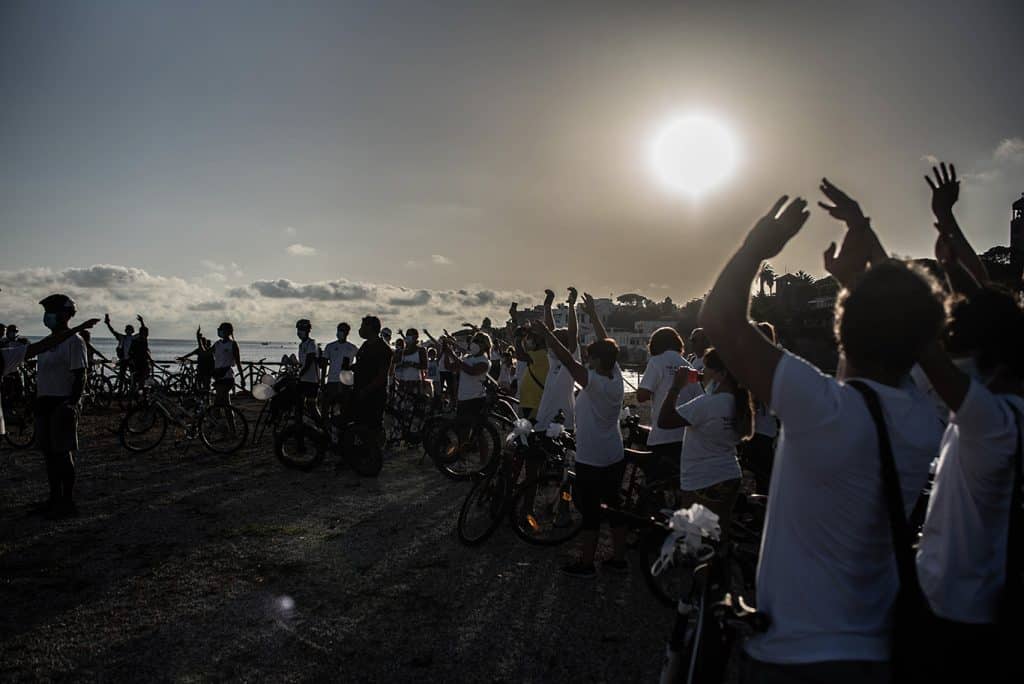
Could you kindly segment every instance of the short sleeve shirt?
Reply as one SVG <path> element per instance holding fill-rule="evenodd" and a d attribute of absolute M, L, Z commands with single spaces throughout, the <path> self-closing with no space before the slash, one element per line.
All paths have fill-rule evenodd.
<path fill-rule="evenodd" d="M 621 371 L 616 363 L 610 378 L 592 370 L 588 371 L 587 385 L 580 391 L 575 407 L 576 426 L 577 462 L 598 467 L 607 467 L 623 460 L 623 444 L 619 420 L 623 404 L 624 386 Z"/>
<path fill-rule="evenodd" d="M 727 391 L 711 394 L 703 394 L 677 407 L 677 411 L 689 424 L 685 430 L 680 459 L 680 488 L 685 491 L 694 491 L 706 488 L 724 481 L 741 478 L 741 472 L 736 453 L 736 446 L 739 441 L 735 428 L 735 397 Z"/>
<path fill-rule="evenodd" d="M 649 446 L 682 442 L 685 428 L 664 429 L 657 426 L 657 417 L 673 383 L 676 372 L 680 367 L 692 367 L 678 351 L 667 350 L 660 354 L 650 357 L 638 387 L 652 393 L 651 407 L 652 429 L 647 441 Z M 682 404 L 703 394 L 700 383 L 690 383 L 681 390 L 678 403 Z"/>
<path fill-rule="evenodd" d="M 336 340 L 328 344 L 324 349 L 324 354 L 328 361 L 328 366 L 327 383 L 340 383 L 340 374 L 344 365 L 345 359 L 349 359 L 350 366 L 355 359 L 359 349 L 352 343 L 347 341 L 343 342 Z"/>
<path fill-rule="evenodd" d="M 319 355 L 315 340 L 311 338 L 307 338 L 300 342 L 298 353 L 298 359 L 300 371 L 305 367 L 307 358 L 311 357 L 318 359 Z M 300 375 L 300 381 L 310 383 L 318 383 L 319 367 L 315 361 L 307 370 Z"/>
<path fill-rule="evenodd" d="M 73 335 L 52 349 L 37 355 L 37 397 L 67 397 L 71 396 L 74 380 L 75 371 L 87 368 L 87 358 L 85 342 L 77 335 Z"/>

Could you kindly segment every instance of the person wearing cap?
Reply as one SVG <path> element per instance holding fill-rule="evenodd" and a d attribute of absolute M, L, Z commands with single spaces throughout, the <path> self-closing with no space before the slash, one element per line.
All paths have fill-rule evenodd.
<path fill-rule="evenodd" d="M 100 319 L 94 318 L 74 328 L 56 332 L 34 343 L 22 344 L 10 347 L 0 345 L 0 375 L 5 377 L 22 363 L 43 353 L 51 350 L 76 334 L 83 333 L 97 324 Z M 0 393 L 0 437 L 6 433 L 3 409 L 3 395 Z"/>
<path fill-rule="evenodd" d="M 322 412 L 327 416 L 336 406 L 343 414 L 353 382 L 351 368 L 358 351 L 357 347 L 347 339 L 351 329 L 347 322 L 342 322 L 337 325 L 336 332 L 337 339 L 326 345 L 324 349 L 324 356 L 327 363 L 323 367 L 323 377 L 325 383 Z"/>
<path fill-rule="evenodd" d="M 299 319 L 296 324 L 297 337 L 300 341 L 297 358 L 299 369 L 299 403 L 297 407 L 297 418 L 301 423 L 301 413 L 304 405 L 308 404 L 315 407 L 319 386 L 319 352 L 315 341 L 310 335 L 312 326 L 308 319 Z"/>
<path fill-rule="evenodd" d="M 36 447 L 44 454 L 50 490 L 49 499 L 39 507 L 43 511 L 62 517 L 77 513 L 72 494 L 75 478 L 74 456 L 78 449 L 77 423 L 79 402 L 84 389 L 88 361 L 86 343 L 76 334 L 71 334 L 58 344 L 37 356 L 37 395 L 34 407 L 36 423 L 35 428 Z M 56 336 L 69 331 L 68 321 L 77 313 L 74 301 L 65 294 L 53 294 L 39 302 L 44 309 L 44 325 Z"/>

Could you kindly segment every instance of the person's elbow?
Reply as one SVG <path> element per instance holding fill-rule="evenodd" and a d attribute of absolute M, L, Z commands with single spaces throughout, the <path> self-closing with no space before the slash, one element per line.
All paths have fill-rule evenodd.
<path fill-rule="evenodd" d="M 652 394 L 649 390 L 642 388 L 638 388 L 635 395 L 637 403 L 646 403 L 652 399 Z"/>

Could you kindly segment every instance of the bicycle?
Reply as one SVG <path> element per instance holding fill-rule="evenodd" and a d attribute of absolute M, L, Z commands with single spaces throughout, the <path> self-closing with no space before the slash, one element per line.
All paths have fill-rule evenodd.
<path fill-rule="evenodd" d="M 307 413 L 275 434 L 274 444 L 275 456 L 286 467 L 308 472 L 321 463 L 328 452 L 333 452 L 362 476 L 372 477 L 379 474 L 383 465 L 380 436 L 378 431 L 341 415 L 324 416 L 317 412 Z M 280 384 L 280 392 L 273 399 L 281 398 L 282 405 L 293 407 L 298 400 L 298 389 L 295 381 Z"/>
<path fill-rule="evenodd" d="M 3 407 L 6 429 L 5 439 L 15 449 L 28 449 L 34 442 L 35 417 L 34 412 L 35 381 L 34 368 L 26 364 L 4 377 Z"/>
<path fill-rule="evenodd" d="M 512 429 L 518 419 L 511 404 L 515 399 L 499 392 L 495 383 L 491 382 L 486 385 L 484 403 L 478 415 L 462 417 L 449 415 L 435 415 L 425 421 L 422 430 L 422 438 L 425 456 L 429 456 L 439 471 L 447 477 L 457 481 L 463 481 L 487 470 L 493 460 L 501 451 L 501 432 Z"/>
<path fill-rule="evenodd" d="M 165 391 L 155 383 L 149 383 L 137 405 L 128 411 L 122 420 L 118 431 L 120 442 L 126 450 L 137 453 L 146 452 L 158 446 L 162 441 L 170 423 L 184 430 L 184 439 L 177 441 L 176 446 L 184 441 L 186 446 L 198 436 L 208 449 L 216 453 L 229 454 L 236 452 L 245 444 L 248 433 L 248 423 L 243 413 L 236 407 L 228 405 L 211 405 L 191 397 L 183 397 L 173 402 Z"/>
<path fill-rule="evenodd" d="M 674 512 L 667 520 L 640 516 L 625 510 L 614 511 L 640 529 L 656 531 L 665 539 L 658 557 L 649 568 L 650 575 L 657 576 L 672 568 L 682 570 L 690 580 L 675 593 L 675 620 L 667 643 L 659 681 L 663 684 L 693 684 L 722 681 L 736 644 L 741 638 L 768 629 L 769 617 L 747 604 L 745 586 L 735 587 L 734 575 L 731 571 L 732 557 L 716 544 L 720 532 L 716 516 L 698 503 L 690 508 Z"/>
<path fill-rule="evenodd" d="M 541 546 L 559 544 L 576 536 L 582 530 L 582 515 L 575 509 L 572 488 L 571 466 L 574 455 L 574 441 L 562 424 L 565 416 L 560 412 L 554 423 L 545 430 L 534 430 L 527 420 L 520 421 L 507 440 L 504 456 L 493 466 L 478 474 L 460 509 L 456 527 L 459 540 L 466 546 L 477 546 L 492 536 L 506 516 L 518 536 Z"/>

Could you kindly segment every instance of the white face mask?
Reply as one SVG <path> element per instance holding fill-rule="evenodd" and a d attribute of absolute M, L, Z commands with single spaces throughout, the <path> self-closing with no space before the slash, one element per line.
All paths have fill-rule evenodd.
<path fill-rule="evenodd" d="M 51 330 L 57 327 L 57 323 L 58 317 L 56 313 L 48 312 L 44 314 L 43 322 L 45 327 Z"/>
<path fill-rule="evenodd" d="M 481 352 L 481 348 L 479 344 L 475 343 L 471 343 L 469 349 L 471 354 L 477 355 Z"/>

